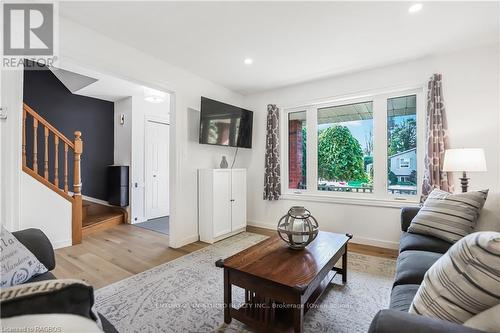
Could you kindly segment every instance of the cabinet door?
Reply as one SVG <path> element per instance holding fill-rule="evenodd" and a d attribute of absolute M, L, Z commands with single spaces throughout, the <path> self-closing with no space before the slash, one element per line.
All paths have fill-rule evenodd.
<path fill-rule="evenodd" d="M 231 209 L 232 221 L 232 231 L 245 227 L 247 223 L 246 218 L 246 169 L 233 169 L 232 172 L 231 182 L 232 196 L 232 205 Z"/>
<path fill-rule="evenodd" d="M 228 233 L 231 232 L 231 190 L 230 192 L 231 183 L 230 170 L 222 170 L 216 169 L 213 174 L 213 205 L 213 237 L 215 238 Z"/>

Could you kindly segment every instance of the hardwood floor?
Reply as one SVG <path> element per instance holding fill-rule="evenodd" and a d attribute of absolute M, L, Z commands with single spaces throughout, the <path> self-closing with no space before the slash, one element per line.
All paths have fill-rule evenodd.
<path fill-rule="evenodd" d="M 166 235 L 128 224 L 120 224 L 104 231 L 85 236 L 81 244 L 56 250 L 56 267 L 53 273 L 59 278 L 76 278 L 86 281 L 97 289 L 180 257 L 209 245 L 201 242 L 196 242 L 178 249 L 168 248 L 169 237 Z"/>
<path fill-rule="evenodd" d="M 169 237 L 166 235 L 128 224 L 120 224 L 109 229 L 85 236 L 81 244 L 56 250 L 56 267 L 53 273 L 59 278 L 76 278 L 86 281 L 97 289 L 180 257 L 210 245 L 202 242 L 196 242 L 178 249 L 168 248 Z M 386 249 L 352 243 L 348 245 L 350 251 L 387 258 L 397 258 L 397 250 Z M 274 235 L 276 231 L 248 226 L 247 231 L 270 236 Z"/>

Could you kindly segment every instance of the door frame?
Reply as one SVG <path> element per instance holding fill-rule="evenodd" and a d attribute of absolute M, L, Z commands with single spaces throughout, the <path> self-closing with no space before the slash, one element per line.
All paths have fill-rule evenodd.
<path fill-rule="evenodd" d="M 171 192 L 170 179 L 171 181 L 170 172 L 170 159 L 171 147 L 170 143 L 171 139 L 170 134 L 170 120 L 168 116 L 146 115 L 144 117 L 144 128 L 143 167 L 144 165 L 143 172 L 144 181 L 143 202 L 144 202 L 143 209 L 143 215 L 147 222 L 148 219 L 147 212 L 148 201 L 147 196 L 148 187 L 147 189 L 147 153 L 146 155 L 147 147 L 147 130 L 148 122 L 152 122 L 167 125 L 169 130 L 168 136 L 169 138 L 168 150 L 169 162 L 168 160 L 169 167 L 169 171 L 167 174 L 169 182 L 168 190 L 169 204 L 169 217 L 171 214 Z"/>

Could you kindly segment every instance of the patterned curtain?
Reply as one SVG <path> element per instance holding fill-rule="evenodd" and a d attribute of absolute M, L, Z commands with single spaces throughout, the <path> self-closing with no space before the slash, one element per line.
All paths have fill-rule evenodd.
<path fill-rule="evenodd" d="M 279 133 L 279 110 L 276 105 L 270 104 L 267 107 L 267 125 L 266 140 L 265 163 L 264 194 L 263 196 L 264 200 L 278 200 L 281 194 L 280 167 Z"/>
<path fill-rule="evenodd" d="M 453 179 L 451 173 L 442 172 L 445 151 L 449 146 L 448 129 L 445 108 L 442 93 L 442 79 L 441 74 L 434 74 L 429 80 L 428 84 L 427 103 L 426 126 L 426 143 L 425 166 L 421 202 L 425 201 L 430 192 L 435 188 L 450 192 L 454 191 Z"/>

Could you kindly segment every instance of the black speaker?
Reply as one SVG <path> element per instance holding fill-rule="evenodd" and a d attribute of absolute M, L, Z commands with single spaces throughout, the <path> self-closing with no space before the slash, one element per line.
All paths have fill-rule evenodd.
<path fill-rule="evenodd" d="M 108 167 L 108 204 L 124 207 L 129 205 L 129 166 L 121 166 L 113 165 Z"/>

